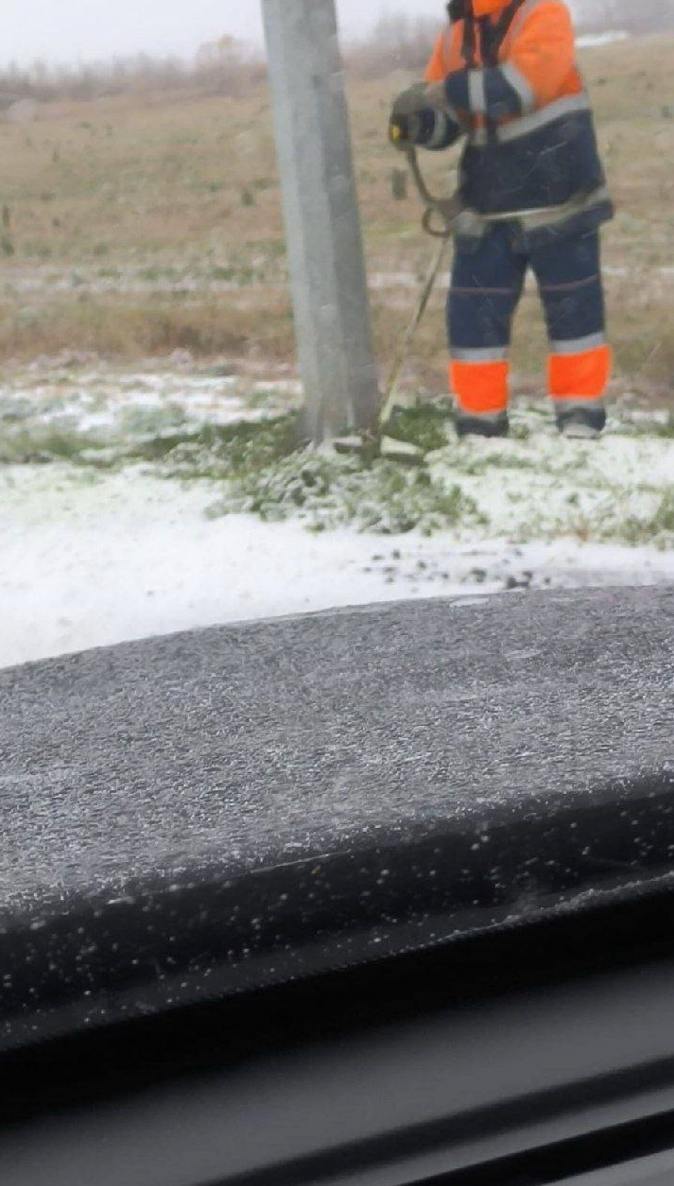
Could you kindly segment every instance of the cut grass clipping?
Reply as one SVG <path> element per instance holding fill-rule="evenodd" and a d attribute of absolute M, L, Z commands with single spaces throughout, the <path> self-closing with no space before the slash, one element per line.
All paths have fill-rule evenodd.
<path fill-rule="evenodd" d="M 347 525 L 384 534 L 401 534 L 417 529 L 427 535 L 460 524 L 477 526 L 484 522 L 473 499 L 465 494 L 458 484 L 448 487 L 423 468 L 407 468 L 394 462 L 372 457 L 340 457 L 331 449 L 289 448 L 296 437 L 295 417 L 283 417 L 259 430 L 264 456 L 256 448 L 248 450 L 242 463 L 230 469 L 227 496 L 213 504 L 208 513 L 213 517 L 233 512 L 254 513 L 265 521 L 280 521 L 291 517 L 300 518 L 310 530 L 318 531 Z M 398 416 L 395 428 L 396 438 L 419 447 L 426 453 L 446 445 L 447 411 L 433 406 L 409 409 Z M 171 458 L 171 463 L 189 467 L 199 460 L 188 447 Z"/>
<path fill-rule="evenodd" d="M 423 469 L 410 469 L 379 459 L 339 456 L 331 449 L 297 448 L 298 426 L 296 413 L 256 422 L 204 428 L 177 443 L 164 439 L 159 472 L 169 479 L 223 481 L 224 496 L 213 503 L 207 512 L 211 518 L 232 513 L 252 513 L 269 522 L 299 517 L 312 531 L 352 524 L 361 529 L 393 534 L 419 528 L 427 534 L 458 523 L 467 514 L 479 520 L 473 500 L 464 498 L 458 486 L 449 492 Z M 159 442 L 146 442 L 133 447 L 137 460 L 158 460 Z M 130 460 L 131 448 L 126 449 L 126 460 Z"/>
<path fill-rule="evenodd" d="M 451 527 L 485 524 L 473 499 L 456 484 L 448 489 L 422 468 L 406 468 L 392 461 L 376 460 L 368 463 L 356 458 L 340 458 L 330 452 L 307 451 L 283 459 L 265 470 L 242 475 L 234 482 L 227 500 L 214 504 L 210 512 L 214 516 L 232 511 L 257 513 L 264 521 L 282 520 L 291 516 L 300 517 L 310 529 L 317 531 L 352 524 L 361 530 L 387 534 L 401 534 L 417 529 L 426 535 Z"/>

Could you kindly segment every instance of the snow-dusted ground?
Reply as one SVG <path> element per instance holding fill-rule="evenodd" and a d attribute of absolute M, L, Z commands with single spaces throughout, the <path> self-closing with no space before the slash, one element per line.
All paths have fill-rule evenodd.
<path fill-rule="evenodd" d="M 8 665 L 88 647 L 203 625 L 408 597 L 487 594 L 516 583 L 536 587 L 674 581 L 674 555 L 646 547 L 634 549 L 610 545 L 584 545 L 572 540 L 514 546 L 501 539 L 458 543 L 446 536 L 375 537 L 344 528 L 316 535 L 295 522 L 268 524 L 242 514 L 211 520 L 202 513 L 214 496 L 209 483 L 187 488 L 132 471 L 93 480 L 62 467 L 12 467 L 0 472 L 0 528 L 2 543 L 0 665 Z"/>
<path fill-rule="evenodd" d="M 515 596 L 526 588 L 674 581 L 674 555 L 666 534 L 648 546 L 620 546 L 619 517 L 651 516 L 663 492 L 674 489 L 674 439 L 647 432 L 648 423 L 637 419 L 595 445 L 561 442 L 539 414 L 529 439 L 445 448 L 432 456 L 428 472 L 456 483 L 480 506 L 480 523 L 468 520 L 428 538 L 415 531 L 400 536 L 363 533 L 348 525 L 314 534 L 298 519 L 270 523 L 244 513 L 211 517 L 203 513 L 222 497 L 223 483 L 206 480 L 186 484 L 163 477 L 148 463 L 106 471 L 67 461 L 0 465 L 0 665 L 4 666 L 94 646 L 191 627 L 383 600 L 441 595 L 476 596 L 511 587 Z M 43 429 L 110 435 L 168 432 L 185 417 L 224 424 L 269 410 L 270 404 L 297 396 L 292 384 L 243 389 L 226 376 L 176 376 L 175 370 L 162 374 L 53 376 L 41 383 L 26 375 L 0 394 L 0 447 L 4 408 L 6 442 L 14 431 L 30 434 Z"/>
<path fill-rule="evenodd" d="M 597 33 L 588 33 L 577 37 L 577 46 L 580 48 L 590 48 L 603 46 L 628 39 L 630 35 L 625 31 L 616 30 Z"/>

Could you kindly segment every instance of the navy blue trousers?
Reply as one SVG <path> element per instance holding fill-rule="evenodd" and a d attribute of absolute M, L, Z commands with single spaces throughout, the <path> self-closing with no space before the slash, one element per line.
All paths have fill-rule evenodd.
<path fill-rule="evenodd" d="M 512 228 L 506 223 L 493 225 L 475 251 L 456 250 L 448 306 L 448 334 L 452 358 L 474 361 L 473 352 L 507 347 L 510 343 L 513 317 L 521 296 L 528 267 L 534 271 L 543 305 L 548 332 L 553 351 L 556 343 L 579 343 L 579 350 L 591 348 L 584 340 L 599 337 L 604 341 L 605 313 L 601 273 L 599 235 L 596 231 L 581 237 L 561 240 L 525 254 L 516 250 Z"/>
<path fill-rule="evenodd" d="M 450 384 L 457 401 L 459 420 L 502 421 L 509 405 L 509 352 L 512 324 L 529 266 L 533 270 L 543 305 L 550 344 L 547 383 L 559 424 L 581 407 L 601 424 L 605 421 L 602 400 L 611 372 L 611 351 L 606 341 L 604 304 L 598 231 L 563 239 L 526 253 L 519 248 L 513 223 L 496 223 L 472 250 L 457 244 L 447 311 L 451 363 Z"/>

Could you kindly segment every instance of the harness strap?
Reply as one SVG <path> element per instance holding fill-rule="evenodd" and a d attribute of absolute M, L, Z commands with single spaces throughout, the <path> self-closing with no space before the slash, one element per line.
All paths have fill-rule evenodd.
<path fill-rule="evenodd" d="M 504 9 L 496 23 L 492 23 L 488 17 L 481 18 L 480 22 L 482 53 L 485 66 L 497 66 L 499 51 L 510 29 L 514 19 L 526 0 L 511 0 L 510 4 Z"/>
<path fill-rule="evenodd" d="M 475 69 L 477 64 L 476 31 L 476 21 L 471 9 L 465 13 L 464 21 L 462 55 L 468 69 Z"/>
<path fill-rule="evenodd" d="M 487 16 L 480 18 L 478 22 L 480 30 L 481 54 L 484 67 L 497 67 L 499 63 L 499 52 L 518 12 L 527 0 L 512 0 L 504 10 L 495 24 Z M 487 137 L 490 144 L 496 141 L 497 122 L 487 117 L 486 124 Z"/>

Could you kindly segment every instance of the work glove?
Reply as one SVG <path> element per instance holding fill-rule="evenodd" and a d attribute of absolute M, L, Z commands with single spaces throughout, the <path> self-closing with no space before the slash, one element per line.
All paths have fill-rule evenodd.
<path fill-rule="evenodd" d="M 420 115 L 397 115 L 391 117 L 389 124 L 389 140 L 397 149 L 404 150 L 407 145 L 417 143 L 422 127 Z"/>
<path fill-rule="evenodd" d="M 389 123 L 389 140 L 397 148 L 404 149 L 407 145 L 417 143 L 422 132 L 423 123 L 421 113 L 429 107 L 427 96 L 427 85 L 423 83 L 416 83 L 401 93 L 394 102 Z"/>
<path fill-rule="evenodd" d="M 394 102 L 389 124 L 389 139 L 394 146 L 403 150 L 411 144 L 437 149 L 448 147 L 458 139 L 463 130 L 459 115 L 448 104 L 444 82 L 429 84 L 422 82 L 407 88 Z"/>

